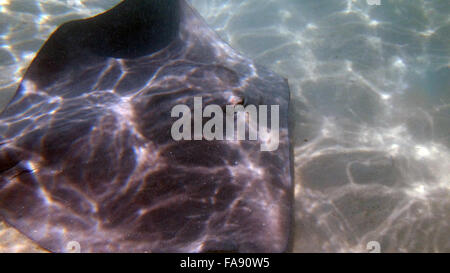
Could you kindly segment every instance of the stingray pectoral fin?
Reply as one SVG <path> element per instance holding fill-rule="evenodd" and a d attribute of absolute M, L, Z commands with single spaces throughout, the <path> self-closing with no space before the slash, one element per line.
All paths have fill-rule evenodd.
<path fill-rule="evenodd" d="M 0 116 L 0 137 L 6 145 L 0 145 L 0 213 L 6 221 L 44 248 L 56 252 L 65 252 L 69 243 L 77 242 L 83 252 L 280 252 L 287 250 L 291 227 L 292 183 L 288 120 L 289 88 L 286 80 L 235 51 L 207 26 L 202 18 L 183 0 L 126 0 L 107 12 L 92 18 L 70 22 L 62 26 L 50 37 L 28 69 L 15 97 Z M 277 124 L 278 131 L 264 139 L 242 140 L 174 140 L 171 129 L 176 120 L 171 115 L 173 107 L 182 105 L 192 113 L 192 118 L 200 116 L 194 131 L 203 121 L 195 106 L 195 98 L 201 97 L 204 106 L 215 105 L 214 109 L 223 109 L 226 105 L 274 109 L 279 116 L 269 115 L 267 122 Z M 271 139 L 276 139 L 278 150 L 265 152 L 260 148 Z M 257 128 L 245 118 L 246 131 L 254 133 Z"/>

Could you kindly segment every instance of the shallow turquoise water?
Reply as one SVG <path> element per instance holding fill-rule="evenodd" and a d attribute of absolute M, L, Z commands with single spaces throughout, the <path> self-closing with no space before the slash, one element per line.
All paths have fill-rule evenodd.
<path fill-rule="evenodd" d="M 381 0 L 381 6 L 369 6 L 365 0 L 192 0 L 191 2 L 219 34 L 235 48 L 289 79 L 294 103 L 292 118 L 295 122 L 296 212 L 294 252 L 334 252 L 365 251 L 368 241 L 379 241 L 382 251 L 395 252 L 450 252 L 450 3 L 446 0 L 421 0 L 395 1 Z M 0 0 L 0 109 L 16 89 L 25 68 L 51 32 L 62 22 L 96 14 L 116 4 L 119 0 L 60 1 Z"/>

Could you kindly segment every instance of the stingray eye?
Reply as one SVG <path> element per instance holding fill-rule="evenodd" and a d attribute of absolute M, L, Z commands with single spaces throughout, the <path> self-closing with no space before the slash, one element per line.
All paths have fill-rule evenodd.
<path fill-rule="evenodd" d="M 239 95 L 232 95 L 228 100 L 228 105 L 231 106 L 236 106 L 241 105 L 244 107 L 246 107 L 248 104 L 248 100 L 246 96 L 241 94 Z M 223 104 L 222 109 L 225 113 L 226 112 L 227 106 Z"/>
<path fill-rule="evenodd" d="M 248 105 L 248 100 L 246 96 L 244 95 L 233 95 L 229 100 L 230 104 L 233 105 L 240 105 L 244 106 L 244 107 Z"/>

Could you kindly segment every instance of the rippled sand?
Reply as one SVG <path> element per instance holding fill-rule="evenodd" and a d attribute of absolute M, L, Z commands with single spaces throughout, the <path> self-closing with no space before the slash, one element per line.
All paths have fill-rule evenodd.
<path fill-rule="evenodd" d="M 191 0 L 194 5 L 219 34 L 235 48 L 289 79 L 294 100 L 292 114 L 295 121 L 295 145 L 296 197 L 294 252 L 364 252 L 369 241 L 379 241 L 382 252 L 450 252 L 450 16 L 450 5 L 447 0 L 420 0 L 396 1 L 381 0 L 381 6 L 370 6 L 363 0 Z M 28 0 L 2 0 L 0 20 L 0 94 L 5 97 L 15 90 L 25 68 L 49 33 L 61 22 L 94 14 L 113 5 L 119 1 L 37 1 L 33 7 Z M 0 99 L 0 105 L 6 103 L 6 99 Z"/>

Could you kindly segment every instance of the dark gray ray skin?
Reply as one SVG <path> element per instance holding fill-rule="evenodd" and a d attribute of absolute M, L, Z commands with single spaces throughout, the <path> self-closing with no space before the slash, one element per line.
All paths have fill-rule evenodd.
<path fill-rule="evenodd" d="M 261 67 L 234 51 L 213 32 L 184 0 L 127 0 L 105 13 L 93 18 L 65 23 L 51 36 L 30 66 L 15 96 L 0 117 L 0 213 L 7 222 L 50 251 L 64 252 L 69 241 L 78 241 L 83 252 L 204 252 L 208 251 L 273 252 L 286 251 L 290 234 L 292 182 L 288 130 L 289 89 L 286 80 Z M 208 104 L 226 105 L 240 101 L 256 105 L 280 105 L 280 143 L 278 151 L 260 152 L 261 141 L 173 141 L 169 132 L 175 119 L 170 117 L 172 106 L 186 104 L 193 108 L 193 96 L 202 96 L 204 107 Z"/>

